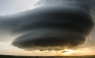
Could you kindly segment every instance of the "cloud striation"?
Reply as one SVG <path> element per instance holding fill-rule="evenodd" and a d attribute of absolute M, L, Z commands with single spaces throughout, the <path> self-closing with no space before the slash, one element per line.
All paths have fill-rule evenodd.
<path fill-rule="evenodd" d="M 86 38 L 90 33 L 94 25 L 94 23 L 90 15 L 89 11 L 88 4 L 87 2 L 83 4 L 82 2 L 78 3 L 80 2 L 67 2 L 66 0 L 66 4 L 65 4 L 61 2 L 52 4 L 53 3 L 48 4 L 44 4 L 44 5 L 34 9 L 23 12 L 16 14 L 8 16 L 0 17 L 0 28 L 2 31 L 11 33 L 12 35 L 21 34 L 12 42 L 12 46 L 13 45 L 20 48 L 28 50 L 36 50 L 34 49 L 43 50 L 60 50 L 68 48 L 69 49 L 74 49 L 81 45 L 85 42 Z"/>

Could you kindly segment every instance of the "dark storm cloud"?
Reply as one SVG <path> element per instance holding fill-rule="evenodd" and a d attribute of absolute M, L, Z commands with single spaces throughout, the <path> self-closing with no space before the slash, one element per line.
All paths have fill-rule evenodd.
<path fill-rule="evenodd" d="M 49 49 L 47 50 L 55 49 L 53 50 L 63 49 L 63 47 L 70 48 L 72 48 L 82 44 L 85 42 L 85 38 L 90 32 L 93 26 L 93 21 L 92 23 L 91 18 L 87 12 L 80 8 L 71 8 L 73 7 L 62 8 L 63 5 L 58 8 L 60 9 L 54 8 L 51 6 L 50 9 L 47 8 L 43 6 L 43 7 L 36 8 L 32 10 L 27 11 L 20 13 L 8 16 L 2 17 L 0 19 L 0 27 L 1 31 L 8 32 L 15 35 L 16 34 L 23 34 L 19 36 L 13 41 L 15 42 L 11 43 L 15 46 L 19 47 L 20 48 L 31 50 L 32 49 L 40 49 L 44 50 Z M 69 10 L 70 9 L 72 10 Z M 52 11 L 49 11 L 50 10 Z"/>

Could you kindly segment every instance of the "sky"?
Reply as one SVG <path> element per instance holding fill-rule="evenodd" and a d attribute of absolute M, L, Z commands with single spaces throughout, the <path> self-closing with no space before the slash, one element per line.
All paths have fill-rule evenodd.
<path fill-rule="evenodd" d="M 23 11 L 34 8 L 33 4 L 34 4 L 39 0 L 0 0 L 0 15 L 6 15 L 15 13 Z"/>
<path fill-rule="evenodd" d="M 47 55 L 55 55 L 53 56 L 58 55 L 64 55 L 59 52 L 54 52 L 56 51 L 50 52 L 42 51 L 44 52 L 36 51 L 27 51 L 16 47 L 11 45 L 10 43 L 19 35 L 20 35 L 22 34 L 17 34 L 15 37 L 14 34 L 9 34 L 9 32 L 5 30 L 6 31 L 0 31 L 1 32 L 0 35 L 0 54 L 11 55 L 25 55 L 32 56 Z M 33 5 L 39 1 L 37 0 L 0 0 L 0 14 L 1 18 L 3 16 L 5 16 L 17 13 L 28 10 L 35 8 L 36 6 Z M 81 49 L 79 49 L 74 52 L 71 52 L 73 53 L 68 55 L 80 55 L 78 54 L 83 55 L 89 55 L 89 54 L 93 55 L 94 54 L 95 56 L 95 49 L 94 51 L 95 47 L 94 45 L 95 45 L 94 41 L 95 41 L 94 37 L 95 38 L 94 34 L 95 36 L 95 28 L 91 31 L 90 35 L 89 35 L 87 40 L 84 45 L 79 48 Z M 95 14 L 93 10 L 91 8 L 91 15 L 94 21 L 95 21 L 94 18 L 95 18 L 94 15 L 95 17 L 94 13 Z"/>

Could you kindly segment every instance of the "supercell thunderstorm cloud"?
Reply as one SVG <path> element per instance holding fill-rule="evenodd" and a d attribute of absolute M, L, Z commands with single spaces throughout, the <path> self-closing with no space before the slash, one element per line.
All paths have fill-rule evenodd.
<path fill-rule="evenodd" d="M 19 48 L 27 50 L 55 50 L 72 49 L 76 49 L 76 48 L 84 43 L 87 37 L 90 33 L 94 25 L 94 23 L 90 15 L 90 10 L 88 0 L 57 0 L 40 0 L 37 5 L 43 4 L 41 6 L 34 9 L 23 12 L 17 14 L 11 15 L 5 17 L 1 17 L 0 20 L 0 29 L 3 31 L 7 31 L 11 33 L 12 34 L 17 35 L 15 34 L 20 34 L 11 44 Z"/>

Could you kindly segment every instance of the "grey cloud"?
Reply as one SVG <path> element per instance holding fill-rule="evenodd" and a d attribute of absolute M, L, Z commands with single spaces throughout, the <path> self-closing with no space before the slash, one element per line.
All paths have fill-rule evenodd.
<path fill-rule="evenodd" d="M 81 45 L 85 42 L 86 38 L 86 36 L 88 36 L 93 27 L 93 23 L 89 14 L 86 10 L 79 8 L 65 7 L 64 9 L 63 5 L 58 8 L 50 6 L 44 7 L 46 6 L 36 8 L 32 10 L 30 10 L 20 13 L 8 16 L 2 17 L 0 19 L 0 27 L 1 31 L 8 32 L 13 35 L 18 34 L 22 34 L 16 37 L 18 38 L 14 38 L 16 39 L 11 43 L 15 46 L 23 49 L 29 50 L 36 49 L 48 50 L 46 49 L 50 50 L 55 49 L 53 50 L 63 49 L 63 47 L 66 48 L 75 48 L 80 45 Z M 47 8 L 51 7 L 50 8 L 50 9 Z M 69 10 L 70 9 L 72 10 Z"/>
<path fill-rule="evenodd" d="M 47 49 L 48 50 L 50 49 L 46 47 L 52 47 L 51 51 L 52 50 L 54 50 L 52 49 L 56 50 L 56 48 L 61 47 L 60 50 L 61 49 L 65 49 L 63 48 L 62 47 L 63 47 L 70 46 L 66 48 L 69 48 L 74 47 L 80 44 L 83 44 L 85 40 L 85 38 L 79 36 L 75 36 L 75 33 L 74 35 L 70 35 L 70 33 L 67 33 L 65 29 L 65 31 L 58 29 L 60 30 L 54 29 L 51 30 L 51 29 L 44 30 L 43 28 L 42 30 L 38 29 L 39 30 L 32 30 L 32 31 L 21 36 L 16 39 L 13 43 L 13 45 L 20 47 L 18 48 L 23 48 L 23 49 L 27 48 L 27 49 L 36 47 L 37 46 L 36 50 L 37 49 L 44 49 L 42 50 Z"/>

